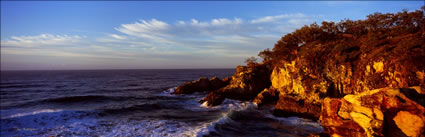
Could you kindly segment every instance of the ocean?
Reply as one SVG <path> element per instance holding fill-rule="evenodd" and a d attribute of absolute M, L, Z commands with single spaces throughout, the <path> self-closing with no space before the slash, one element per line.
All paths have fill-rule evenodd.
<path fill-rule="evenodd" d="M 223 104 L 213 107 L 205 107 L 198 103 L 208 92 L 202 92 L 186 95 L 175 95 L 171 94 L 177 86 L 187 81 L 192 81 L 202 77 L 211 78 L 215 76 L 222 78 L 230 76 L 234 73 L 234 69 L 171 69 L 167 70 L 68 70 L 46 71 L 1 71 L 0 94 L 1 136 L 109 136 L 208 136 L 307 136 L 311 133 L 318 133 L 323 130 L 319 123 L 309 120 L 296 117 L 276 117 L 271 114 L 272 106 L 258 108 L 255 104 L 248 101 L 241 101 L 226 99 Z"/>

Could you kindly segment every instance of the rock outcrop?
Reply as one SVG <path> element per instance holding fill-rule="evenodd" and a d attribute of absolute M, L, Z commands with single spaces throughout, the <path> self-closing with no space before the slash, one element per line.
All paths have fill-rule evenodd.
<path fill-rule="evenodd" d="M 269 89 L 278 90 L 279 101 L 275 105 L 276 112 L 284 112 L 285 115 L 301 116 L 306 114 L 311 115 L 313 119 L 317 119 L 318 113 L 316 107 L 312 108 L 309 106 L 319 106 L 325 97 L 340 98 L 348 94 L 358 94 L 373 89 L 386 88 L 401 88 L 415 86 L 425 87 L 424 81 L 425 63 L 425 42 L 417 38 L 425 38 L 419 33 L 403 36 L 404 40 L 393 41 L 389 44 L 379 45 L 378 48 L 370 48 L 367 42 L 367 38 L 358 38 L 363 40 L 356 40 L 343 46 L 332 43 L 312 44 L 307 44 L 301 47 L 296 53 L 296 57 L 290 62 L 283 60 L 279 63 L 275 64 L 270 77 L 271 85 Z M 409 40 L 418 41 L 418 43 L 409 43 Z M 262 100 L 261 94 L 256 100 Z M 307 112 L 306 107 L 310 107 Z"/>
<path fill-rule="evenodd" d="M 324 99 L 322 106 L 322 112 L 320 116 L 320 121 L 326 132 L 333 136 L 409 136 L 413 137 L 424 136 L 425 110 L 423 106 L 425 104 L 419 104 L 418 102 L 424 103 L 425 95 L 420 87 L 414 87 L 412 88 L 405 88 L 399 89 L 385 88 L 366 91 L 356 95 L 347 95 L 341 99 L 329 98 Z"/>
<path fill-rule="evenodd" d="M 216 77 L 214 77 L 210 79 L 206 78 L 199 78 L 198 80 L 190 82 L 187 82 L 177 87 L 174 93 L 172 94 L 188 94 L 196 92 L 207 91 L 211 91 L 219 89 L 228 85 L 230 81 L 230 78 L 225 78 L 222 80 Z"/>
<path fill-rule="evenodd" d="M 270 87 L 271 83 L 269 79 L 270 79 L 270 75 L 271 71 L 269 64 L 258 64 L 254 66 L 238 66 L 230 82 L 227 86 L 217 90 L 210 92 L 205 98 L 200 101 L 200 103 L 204 103 L 209 106 L 213 106 L 218 105 L 226 98 L 234 99 L 239 100 L 251 100 L 255 98 L 258 94 L 266 88 Z"/>

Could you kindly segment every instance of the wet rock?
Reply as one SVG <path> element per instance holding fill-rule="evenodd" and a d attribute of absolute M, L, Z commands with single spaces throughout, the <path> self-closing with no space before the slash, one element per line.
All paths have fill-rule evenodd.
<path fill-rule="evenodd" d="M 418 136 L 423 135 L 425 129 L 423 124 L 425 120 L 425 110 L 423 106 L 415 102 L 414 100 L 425 100 L 425 99 L 420 96 L 407 96 L 402 92 L 408 89 L 401 89 L 383 88 L 374 90 L 366 91 L 356 95 L 345 95 L 342 99 L 332 98 L 327 98 L 323 100 L 320 121 L 326 132 L 331 135 L 348 136 Z M 416 91 L 417 94 L 422 93 L 422 89 L 418 87 L 409 88 L 409 90 Z"/>
<path fill-rule="evenodd" d="M 208 106 L 212 106 L 219 105 L 223 101 L 221 97 L 232 99 L 241 100 L 251 100 L 255 98 L 258 94 L 266 88 L 270 87 L 271 83 L 270 80 L 270 76 L 271 70 L 269 64 L 257 64 L 249 67 L 245 66 L 238 66 L 228 85 L 220 89 L 212 91 L 214 93 L 210 93 L 200 102 L 205 102 L 206 100 Z M 218 97 L 218 100 L 213 100 Z"/>
<path fill-rule="evenodd" d="M 219 105 L 223 102 L 225 98 L 220 92 L 216 91 L 211 91 L 213 92 L 209 92 L 208 95 L 198 102 L 201 104 L 205 106 L 214 106 Z"/>
<path fill-rule="evenodd" d="M 177 88 L 173 94 L 190 94 L 195 92 L 208 91 L 216 90 L 225 86 L 229 84 L 230 79 L 229 78 L 225 78 L 222 80 L 216 77 L 214 77 L 210 79 L 206 78 L 201 78 L 195 81 L 189 82 L 187 82 L 177 87 Z"/>

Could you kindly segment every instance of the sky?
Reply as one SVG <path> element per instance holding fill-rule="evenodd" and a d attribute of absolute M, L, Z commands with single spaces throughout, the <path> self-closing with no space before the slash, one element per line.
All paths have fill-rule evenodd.
<path fill-rule="evenodd" d="M 395 13 L 404 9 L 411 11 L 417 10 L 424 5 L 424 1 L 298 1 L 270 1 L 266 2 L 238 1 L 227 2 L 221 1 L 207 1 L 201 2 L 191 1 L 183 2 L 157 1 L 159 2 L 145 1 L 41 1 L 36 2 L 26 1 L 1 1 L 1 70 L 64 70 L 87 69 L 174 69 L 197 68 L 233 68 L 239 65 L 243 65 L 246 58 L 257 55 L 259 51 L 268 48 L 272 49 L 275 43 L 283 36 L 301 27 L 315 22 L 330 21 L 337 22 L 344 19 L 358 20 L 365 19 L 367 15 L 377 12 L 386 13 Z"/>

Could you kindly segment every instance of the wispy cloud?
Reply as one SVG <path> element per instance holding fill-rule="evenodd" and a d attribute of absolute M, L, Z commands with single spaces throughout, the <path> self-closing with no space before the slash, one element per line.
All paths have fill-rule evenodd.
<path fill-rule="evenodd" d="M 138 22 L 133 23 L 129 24 L 123 24 L 119 27 L 115 29 L 120 32 L 121 32 L 130 36 L 135 36 L 137 37 L 150 39 L 155 40 L 161 40 L 161 37 L 167 36 L 166 30 L 167 31 L 169 27 L 169 24 L 165 23 L 165 22 L 154 19 L 153 19 L 149 21 L 143 20 L 141 20 Z"/>
<path fill-rule="evenodd" d="M 150 21 L 143 20 L 133 23 L 119 25 L 121 26 L 116 29 L 129 39 L 123 40 L 116 38 L 115 39 L 124 43 L 137 42 L 146 47 L 155 47 L 161 51 L 172 50 L 176 52 L 183 52 L 188 53 L 211 51 L 210 54 L 217 54 L 216 49 L 231 51 L 223 53 L 230 53 L 228 54 L 220 54 L 220 56 L 236 56 L 230 52 L 232 51 L 248 51 L 251 55 L 255 55 L 259 50 L 272 47 L 275 41 L 276 41 L 285 33 L 290 32 L 301 26 L 312 22 L 318 19 L 313 16 L 308 16 L 304 14 L 299 13 L 295 14 L 283 14 L 272 16 L 266 16 L 249 20 L 245 20 L 241 18 L 235 18 L 231 19 L 227 18 L 218 18 L 205 21 L 196 19 L 184 20 L 178 20 L 173 23 L 167 23 L 163 21 L 155 19 L 148 20 Z M 242 53 L 238 54 L 242 59 Z M 246 53 L 243 56 L 246 57 Z"/>
<path fill-rule="evenodd" d="M 298 14 L 283 14 L 272 16 L 268 16 L 262 17 L 252 20 L 251 19 L 251 23 L 266 23 L 280 21 L 282 19 L 293 19 L 308 18 L 308 16 L 305 16 L 307 15 L 300 13 L 296 13 Z"/>
<path fill-rule="evenodd" d="M 83 38 L 82 36 L 74 35 L 75 36 L 62 35 L 42 34 L 34 36 L 13 36 L 8 39 L 4 40 L 1 41 L 1 45 L 4 46 L 9 46 L 26 47 L 45 46 L 59 46 L 68 45 L 80 42 Z"/>
<path fill-rule="evenodd" d="M 115 34 L 111 34 L 110 36 L 116 39 L 124 40 L 128 38 L 127 37 Z"/>

